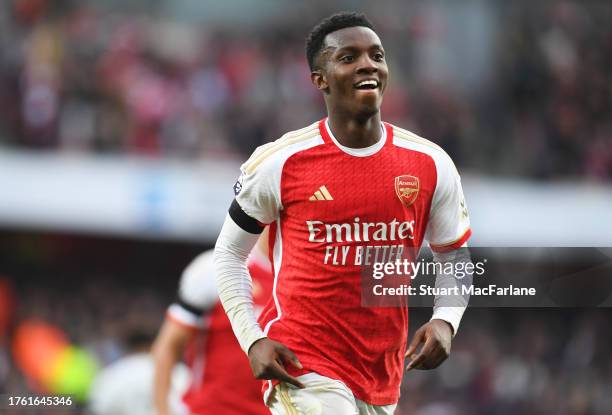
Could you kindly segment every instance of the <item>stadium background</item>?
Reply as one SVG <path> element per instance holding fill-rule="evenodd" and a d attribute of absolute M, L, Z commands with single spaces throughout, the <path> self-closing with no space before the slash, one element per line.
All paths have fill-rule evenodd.
<path fill-rule="evenodd" d="M 243 0 L 222 2 L 187 0 L 88 1 L 13 0 L 0 3 L 0 393 L 31 393 L 37 389 L 16 361 L 15 337 L 23 322 L 38 319 L 61 329 L 69 341 L 104 366 L 125 354 L 125 337 L 137 330 L 154 334 L 174 293 L 180 272 L 193 256 L 212 245 L 231 198 L 238 165 L 257 146 L 323 116 L 323 101 L 309 83 L 302 40 L 313 24 L 332 11 L 350 9 L 366 12 L 376 25 L 387 51 L 392 80 L 384 99 L 383 118 L 428 137 L 446 149 L 461 170 L 473 225 L 475 246 L 612 246 L 612 3 L 600 1 L 463 1 L 404 2 Z M 398 414 L 440 415 L 471 414 L 612 414 L 612 315 L 609 309 L 485 309 L 468 310 L 450 359 L 435 372 L 412 372 L 405 380 Z M 412 329 L 428 318 L 428 310 L 418 309 L 411 314 Z"/>

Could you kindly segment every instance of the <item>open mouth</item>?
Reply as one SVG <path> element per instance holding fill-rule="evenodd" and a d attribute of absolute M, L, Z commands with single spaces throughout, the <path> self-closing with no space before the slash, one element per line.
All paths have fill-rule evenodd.
<path fill-rule="evenodd" d="M 379 82 L 375 80 L 365 80 L 355 84 L 354 86 L 356 89 L 365 90 L 372 90 L 378 88 L 379 84 Z"/>

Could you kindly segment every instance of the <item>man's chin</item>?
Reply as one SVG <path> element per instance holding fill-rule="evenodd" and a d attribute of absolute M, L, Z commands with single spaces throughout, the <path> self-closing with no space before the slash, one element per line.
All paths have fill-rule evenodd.
<path fill-rule="evenodd" d="M 359 106 L 368 107 L 374 107 L 379 108 L 382 101 L 382 97 L 378 91 L 374 92 L 366 93 L 359 93 L 355 96 L 355 100 L 361 105 Z"/>
<path fill-rule="evenodd" d="M 375 105 L 369 106 L 364 105 L 357 109 L 356 114 L 355 114 L 357 119 L 360 120 L 365 121 L 372 117 L 377 115 L 380 111 L 380 107 L 379 105 Z"/>
<path fill-rule="evenodd" d="M 377 99 L 359 99 L 357 107 L 357 112 L 360 116 L 367 115 L 371 116 L 376 114 L 380 111 L 381 101 L 383 100 Z"/>

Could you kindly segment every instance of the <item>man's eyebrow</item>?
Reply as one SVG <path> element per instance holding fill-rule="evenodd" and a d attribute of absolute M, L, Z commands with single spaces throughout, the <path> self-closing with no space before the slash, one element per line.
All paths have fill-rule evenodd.
<path fill-rule="evenodd" d="M 347 51 L 349 52 L 356 51 L 360 50 L 360 48 L 356 46 L 350 45 L 346 45 L 348 46 L 338 47 L 328 46 L 328 48 L 333 49 L 334 49 L 338 52 L 342 52 Z M 380 50 L 384 50 L 381 44 L 373 44 L 366 49 L 370 50 L 374 50 L 375 49 Z"/>
<path fill-rule="evenodd" d="M 356 51 L 360 48 L 355 47 L 357 46 L 347 45 L 349 46 L 337 47 L 335 48 L 337 52 L 343 52 L 347 51 L 348 52 Z"/>

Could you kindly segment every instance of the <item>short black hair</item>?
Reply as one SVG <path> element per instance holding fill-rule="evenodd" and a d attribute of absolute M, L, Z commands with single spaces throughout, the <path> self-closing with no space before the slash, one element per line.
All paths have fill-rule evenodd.
<path fill-rule="evenodd" d="M 364 14 L 355 12 L 338 12 L 320 21 L 311 31 L 307 37 L 306 42 L 306 55 L 311 72 L 315 69 L 315 61 L 323 46 L 324 40 L 327 35 L 338 30 L 351 27 L 366 27 L 375 30 L 373 25 Z"/>

